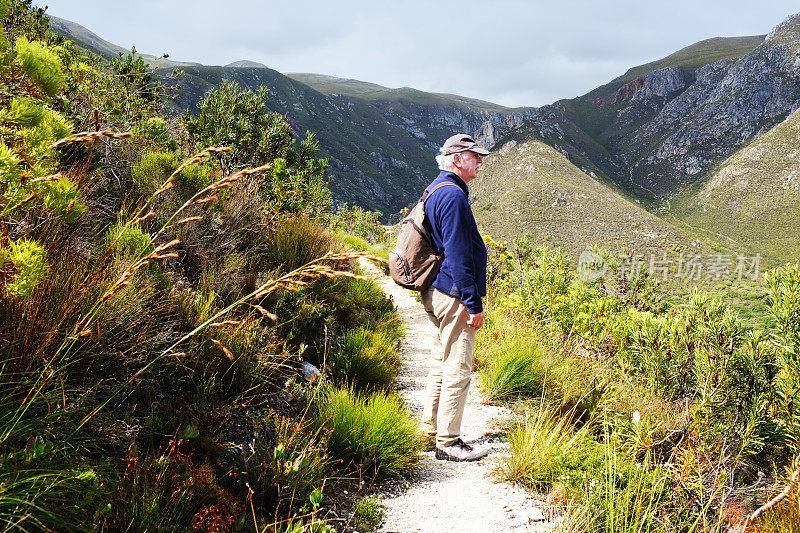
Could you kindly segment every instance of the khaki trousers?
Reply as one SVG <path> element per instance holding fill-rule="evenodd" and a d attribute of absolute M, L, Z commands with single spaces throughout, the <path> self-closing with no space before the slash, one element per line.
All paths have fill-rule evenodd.
<path fill-rule="evenodd" d="M 421 424 L 423 432 L 430 436 L 436 434 L 436 446 L 443 447 L 451 444 L 461 436 L 461 424 L 472 372 L 476 329 L 467 325 L 468 314 L 465 305 L 459 300 L 431 287 L 422 293 L 422 302 L 431 325 L 431 336 L 430 371 L 428 377 Z"/>

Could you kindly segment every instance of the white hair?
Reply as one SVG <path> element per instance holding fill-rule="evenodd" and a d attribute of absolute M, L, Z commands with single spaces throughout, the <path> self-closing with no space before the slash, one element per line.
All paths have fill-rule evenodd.
<path fill-rule="evenodd" d="M 446 155 L 441 154 L 436 156 L 436 161 L 439 169 L 445 171 L 449 171 L 453 172 L 457 170 L 454 161 L 454 157 L 455 153 L 450 153 L 452 154 Z"/>

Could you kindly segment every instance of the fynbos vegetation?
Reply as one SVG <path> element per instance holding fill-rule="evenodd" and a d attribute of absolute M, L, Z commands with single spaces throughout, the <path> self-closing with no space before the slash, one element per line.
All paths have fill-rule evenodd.
<path fill-rule="evenodd" d="M 152 80 L 144 62 L 131 55 L 106 64 L 45 32 L 46 19 L 26 1 L 0 0 L 0 364 L 0 522 L 3 530 L 330 531 L 320 514 L 327 490 L 368 469 L 371 475 L 400 475 L 417 461 L 416 434 L 403 405 L 385 388 L 397 370 L 396 343 L 400 333 L 393 306 L 371 282 L 358 278 L 356 259 L 368 254 L 351 251 L 332 231 L 356 228 L 365 238 L 381 239 L 375 214 L 349 209 L 342 218 L 329 213 L 330 198 L 313 134 L 298 142 L 285 117 L 265 111 L 266 89 L 253 94 L 235 85 L 219 86 L 200 102 L 198 115 L 172 119 L 159 114 L 166 90 Z M 359 373 L 363 362 L 380 361 L 383 367 L 371 377 Z"/>
<path fill-rule="evenodd" d="M 505 244 L 494 244 L 491 271 L 496 279 L 492 317 L 477 356 L 485 388 L 496 399 L 515 402 L 520 420 L 509 432 L 510 451 L 497 472 L 500 477 L 545 493 L 563 511 L 562 531 L 723 531 L 749 521 L 768 531 L 785 531 L 796 526 L 798 457 L 797 364 L 800 283 L 796 264 L 767 273 L 772 327 L 767 330 L 746 328 L 738 314 L 719 297 L 695 290 L 676 305 L 667 305 L 661 288 L 647 274 L 634 279 L 614 267 L 613 258 L 596 249 L 612 266 L 605 276 L 593 281 L 582 280 L 559 251 L 528 247 L 528 239 L 518 239 L 510 251 Z"/>

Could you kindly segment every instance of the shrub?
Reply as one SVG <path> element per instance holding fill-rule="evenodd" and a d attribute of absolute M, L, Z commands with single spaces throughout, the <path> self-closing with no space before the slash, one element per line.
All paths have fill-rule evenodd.
<path fill-rule="evenodd" d="M 351 467 L 371 471 L 391 477 L 401 475 L 416 465 L 419 459 L 419 440 L 417 425 L 398 397 L 387 393 L 379 392 L 366 395 L 357 393 L 351 388 L 341 388 L 331 391 L 322 401 L 319 413 L 319 423 L 329 427 L 328 448 L 330 456 L 342 458 Z"/>
<path fill-rule="evenodd" d="M 275 509 L 282 513 L 301 510 L 307 512 L 302 507 L 313 507 L 315 500 L 318 505 L 324 480 L 324 474 L 329 462 L 325 452 L 325 441 L 323 433 L 315 430 L 305 419 L 293 420 L 273 414 L 267 420 L 264 428 L 258 432 L 262 437 L 255 445 L 255 455 L 248 460 L 248 474 L 264 499 L 262 503 L 266 509 Z M 274 441 L 265 437 L 274 431 Z"/>
<path fill-rule="evenodd" d="M 349 206 L 345 203 L 337 209 L 332 219 L 334 227 L 342 230 L 348 234 L 356 237 L 371 244 L 385 243 L 387 241 L 388 233 L 380 223 L 380 218 L 382 213 L 365 210 L 359 206 Z"/>
<path fill-rule="evenodd" d="M 358 501 L 354 507 L 353 524 L 359 531 L 370 532 L 375 530 L 383 523 L 384 511 L 384 507 L 382 499 L 377 495 L 371 495 Z"/>
<path fill-rule="evenodd" d="M 37 101 L 31 98 L 25 97 L 18 97 L 11 101 L 11 107 L 10 118 L 19 125 L 23 127 L 31 127 L 38 126 L 42 121 L 46 113 L 45 108 Z"/>
<path fill-rule="evenodd" d="M 46 183 L 46 194 L 43 200 L 43 207 L 55 214 L 62 216 L 64 222 L 69 223 L 74 221 L 87 210 L 86 206 L 80 199 L 80 195 L 77 185 L 67 177 L 62 177 L 54 181 L 50 181 Z"/>
<path fill-rule="evenodd" d="M 21 239 L 11 244 L 8 250 L 0 249 L 0 263 L 11 262 L 16 271 L 10 282 L 6 283 L 5 289 L 13 296 L 26 300 L 31 298 L 35 285 L 47 277 L 49 270 L 44 247 L 35 241 L 28 239 Z"/>
<path fill-rule="evenodd" d="M 16 183 L 19 179 L 21 171 L 19 164 L 20 160 L 18 156 L 5 145 L 4 143 L 0 142 L 0 182 L 5 183 Z"/>
<path fill-rule="evenodd" d="M 347 331 L 344 336 L 342 347 L 331 356 L 331 366 L 335 376 L 340 380 L 349 382 L 360 389 L 371 387 L 389 387 L 395 379 L 400 363 L 400 359 L 394 342 L 386 333 L 373 331 L 360 327 L 358 329 Z"/>
<path fill-rule="evenodd" d="M 46 96 L 54 97 L 61 89 L 65 80 L 60 59 L 54 51 L 39 41 L 30 41 L 25 37 L 19 37 L 16 41 L 15 51 L 24 71 Z"/>
<path fill-rule="evenodd" d="M 141 194 L 148 196 L 152 195 L 161 185 L 179 166 L 181 162 L 178 156 L 172 152 L 168 152 L 154 151 L 143 154 L 139 162 L 131 168 L 131 174 Z"/>
<path fill-rule="evenodd" d="M 143 231 L 139 225 L 128 223 L 121 217 L 115 224 L 108 228 L 105 234 L 105 241 L 106 249 L 123 258 L 130 259 L 138 259 L 150 251 L 154 247 L 149 235 Z"/>
<path fill-rule="evenodd" d="M 177 150 L 178 146 L 171 134 L 165 120 L 160 117 L 152 117 L 136 125 L 135 130 L 139 135 L 149 142 L 152 147 L 159 148 L 164 150 L 173 152 Z"/>
<path fill-rule="evenodd" d="M 767 273 L 766 277 L 771 305 L 771 312 L 775 320 L 776 337 L 775 341 L 779 349 L 778 368 L 775 385 L 776 409 L 780 422 L 788 431 L 792 441 L 793 453 L 797 454 L 800 449 L 800 319 L 800 264 L 791 264 Z"/>
<path fill-rule="evenodd" d="M 139 457 L 136 447 L 132 446 L 128 455 L 124 478 L 117 490 L 116 498 L 106 519 L 106 524 L 109 530 L 124 530 L 135 524 L 140 531 L 231 531 L 234 524 L 244 510 L 242 503 L 220 486 L 212 469 L 207 463 L 196 463 L 192 458 L 173 447 L 157 458 L 149 456 Z"/>

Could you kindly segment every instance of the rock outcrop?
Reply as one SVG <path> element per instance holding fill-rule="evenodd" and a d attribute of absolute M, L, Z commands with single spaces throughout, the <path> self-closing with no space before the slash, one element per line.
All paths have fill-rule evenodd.
<path fill-rule="evenodd" d="M 685 69 L 675 66 L 659 68 L 645 75 L 600 88 L 586 96 L 541 108 L 534 114 L 504 130 L 494 129 L 492 139 L 501 144 L 509 140 L 539 139 L 557 148 L 582 169 L 595 169 L 633 194 L 650 199 L 666 198 L 706 174 L 711 167 L 779 123 L 800 106 L 800 14 L 788 18 L 774 29 L 758 47 L 745 55 L 711 62 L 696 69 Z M 480 131 L 489 130 L 492 125 L 485 123 Z"/>

